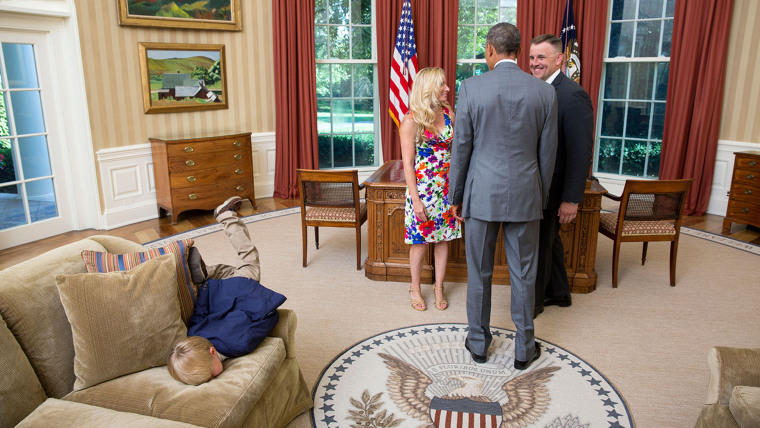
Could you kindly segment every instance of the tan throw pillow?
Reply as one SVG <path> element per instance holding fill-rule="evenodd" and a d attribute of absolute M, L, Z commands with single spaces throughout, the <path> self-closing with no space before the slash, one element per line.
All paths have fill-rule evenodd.
<path fill-rule="evenodd" d="M 165 365 L 174 344 L 186 336 L 187 330 L 180 317 L 180 310 L 177 298 L 175 255 L 164 255 L 145 262 L 126 272 L 73 274 L 56 276 L 56 284 L 59 288 L 61 301 L 71 326 L 75 354 L 74 361 L 75 382 L 73 390 L 79 390 L 121 376 L 153 367 Z"/>

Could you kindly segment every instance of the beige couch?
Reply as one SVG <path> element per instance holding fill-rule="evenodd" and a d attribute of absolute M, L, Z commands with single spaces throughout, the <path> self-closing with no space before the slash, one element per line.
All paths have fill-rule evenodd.
<path fill-rule="evenodd" d="M 720 347 L 714 347 L 708 351 L 708 364 L 710 371 L 710 378 L 707 399 L 696 424 L 696 428 L 729 427 L 751 428 L 760 427 L 760 349 Z"/>
<path fill-rule="evenodd" d="M 282 427 L 314 404 L 295 357 L 294 336 L 296 317 L 292 311 L 280 309 L 280 321 L 270 335 L 249 355 L 224 361 L 224 372 L 212 381 L 198 386 L 185 385 L 171 378 L 165 366 L 148 368 L 75 391 L 75 350 L 71 327 L 56 282 L 56 275 L 84 273 L 85 267 L 80 255 L 83 250 L 122 253 L 144 251 L 143 247 L 131 241 L 107 236 L 94 236 L 51 251 L 0 272 L 0 401 L 0 427 L 25 426 L 135 426 Z"/>

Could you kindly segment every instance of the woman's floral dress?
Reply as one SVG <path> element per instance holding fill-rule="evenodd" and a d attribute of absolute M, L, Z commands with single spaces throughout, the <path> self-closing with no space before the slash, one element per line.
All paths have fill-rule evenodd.
<path fill-rule="evenodd" d="M 419 197 L 426 208 L 427 221 L 421 223 L 414 213 L 412 201 L 408 187 L 406 191 L 405 214 L 405 244 L 422 244 L 453 240 L 461 237 L 461 230 L 459 222 L 455 218 L 448 200 L 449 182 L 448 177 L 450 161 L 450 151 L 453 138 L 453 128 L 448 109 L 444 109 L 445 126 L 443 132 L 439 135 L 434 135 L 427 130 L 424 135 L 427 140 L 420 141 L 416 147 L 415 164 L 415 172 Z"/>

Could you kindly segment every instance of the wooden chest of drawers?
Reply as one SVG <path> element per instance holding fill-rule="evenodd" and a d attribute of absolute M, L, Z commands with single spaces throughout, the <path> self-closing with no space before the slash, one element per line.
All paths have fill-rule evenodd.
<path fill-rule="evenodd" d="M 172 224 L 176 224 L 178 215 L 182 212 L 193 209 L 212 210 L 227 198 L 234 195 L 249 199 L 253 205 L 255 200 L 254 191 L 251 138 L 251 132 L 230 135 L 196 138 L 172 139 L 149 138 L 151 146 L 159 217 L 163 214 L 162 210 L 170 212 Z"/>
<path fill-rule="evenodd" d="M 729 234 L 732 222 L 760 227 L 760 151 L 749 151 L 745 152 L 735 152 L 735 162 L 727 209 L 723 224 L 723 234 Z"/>

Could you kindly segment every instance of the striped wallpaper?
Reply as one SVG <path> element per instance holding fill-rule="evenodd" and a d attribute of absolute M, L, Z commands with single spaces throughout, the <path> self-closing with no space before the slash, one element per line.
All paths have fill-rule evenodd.
<path fill-rule="evenodd" d="M 173 138 L 186 136 L 223 134 L 234 132 L 273 132 L 275 128 L 274 117 L 272 31 L 272 19 L 271 0 L 241 0 L 243 31 L 190 30 L 119 26 L 117 18 L 117 0 L 75 0 L 77 15 L 94 151 L 111 148 L 147 143 L 149 137 Z M 228 109 L 193 112 L 145 114 L 143 110 L 138 42 L 224 44 L 227 69 Z"/>

